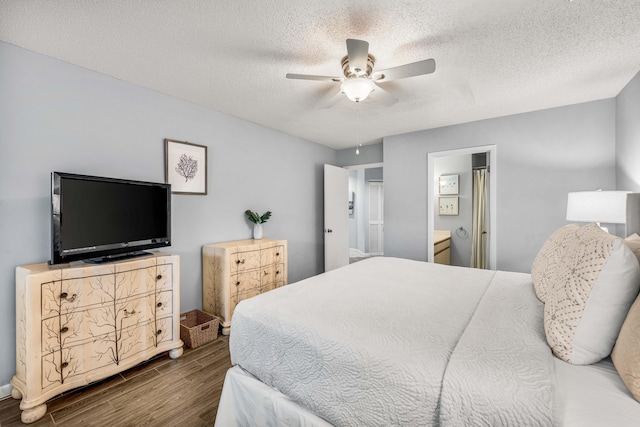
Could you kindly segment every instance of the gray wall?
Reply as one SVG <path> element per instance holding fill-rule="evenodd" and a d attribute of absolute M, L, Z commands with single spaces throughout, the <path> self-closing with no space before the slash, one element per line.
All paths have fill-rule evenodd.
<path fill-rule="evenodd" d="M 537 252 L 548 236 L 557 228 L 565 224 L 567 192 L 601 188 L 607 190 L 615 188 L 615 99 L 599 101 L 516 115 L 388 137 L 384 139 L 385 211 L 385 255 L 421 260 L 427 259 L 427 153 L 478 146 L 497 145 L 497 164 L 492 166 L 492 179 L 497 179 L 497 267 L 502 270 L 528 272 Z"/>
<path fill-rule="evenodd" d="M 167 250 L 181 256 L 181 311 L 201 308 L 201 246 L 208 243 L 248 238 L 252 235 L 250 224 L 244 218 L 243 210 L 273 211 L 273 217 L 264 227 L 265 236 L 289 240 L 289 278 L 292 282 L 323 272 L 323 163 L 336 164 L 337 151 L 248 122 L 0 42 L 0 237 L 0 283 L 3 293 L 0 303 L 0 394 L 8 392 L 6 385 L 15 372 L 15 267 L 27 263 L 48 261 L 50 254 L 49 219 L 50 171 L 56 171 L 164 182 L 164 137 L 209 146 L 209 195 L 173 195 L 173 246 Z"/>
<path fill-rule="evenodd" d="M 366 182 L 373 181 L 383 181 L 383 167 L 376 167 L 372 168 L 369 168 L 365 169 L 365 180 Z"/>
<path fill-rule="evenodd" d="M 459 214 L 454 216 L 438 215 L 438 192 L 434 193 L 434 230 L 451 230 L 451 265 L 470 267 L 471 257 L 472 204 L 473 200 L 472 173 L 472 154 L 438 157 L 434 159 L 434 182 L 438 183 L 439 175 L 459 175 L 459 191 L 458 196 Z M 455 233 L 461 226 L 467 233 Z"/>
<path fill-rule="evenodd" d="M 640 192 L 640 73 L 638 73 L 626 86 L 616 98 L 616 189 L 621 190 L 628 190 L 636 192 Z"/>
<path fill-rule="evenodd" d="M 365 145 L 360 148 L 360 155 L 355 155 L 356 147 L 339 150 L 337 152 L 337 166 L 346 166 L 359 165 L 383 162 L 383 143 L 377 143 L 377 144 Z"/>

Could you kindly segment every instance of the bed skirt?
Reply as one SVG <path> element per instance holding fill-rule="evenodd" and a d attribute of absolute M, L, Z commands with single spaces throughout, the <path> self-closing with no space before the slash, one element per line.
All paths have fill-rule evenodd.
<path fill-rule="evenodd" d="M 558 376 L 558 386 L 555 392 L 555 413 L 556 425 L 564 427 L 600 427 L 606 425 L 614 425 L 618 427 L 636 427 L 640 418 L 640 407 L 630 394 L 617 374 L 609 358 L 593 365 L 583 366 L 570 365 L 554 357 L 555 371 Z M 227 371 L 217 414 L 215 427 L 283 426 L 322 427 L 332 427 L 329 423 L 302 407 L 280 392 L 264 384 L 238 366 L 234 366 Z"/>
<path fill-rule="evenodd" d="M 333 427 L 329 423 L 302 407 L 280 392 L 268 386 L 238 366 L 234 366 L 227 371 L 219 404 L 215 427 L 282 426 L 318 427 Z"/>

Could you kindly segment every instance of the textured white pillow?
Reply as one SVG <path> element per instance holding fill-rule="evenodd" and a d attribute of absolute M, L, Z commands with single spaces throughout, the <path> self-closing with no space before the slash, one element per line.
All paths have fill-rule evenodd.
<path fill-rule="evenodd" d="M 640 266 L 635 256 L 622 240 L 601 230 L 596 224 L 589 224 L 576 231 L 576 240 L 567 247 L 567 255 L 558 267 L 557 280 L 548 291 L 544 312 L 545 330 L 548 342 L 555 355 L 564 361 L 574 364 L 587 364 L 594 363 L 609 355 L 629 309 L 640 289 Z"/>
<path fill-rule="evenodd" d="M 539 300 L 544 303 L 549 289 L 557 279 L 557 271 L 567 253 L 566 249 L 569 244 L 576 240 L 576 232 L 580 227 L 576 224 L 568 224 L 555 231 L 545 242 L 536 257 L 532 266 L 531 275 L 536 295 Z"/>

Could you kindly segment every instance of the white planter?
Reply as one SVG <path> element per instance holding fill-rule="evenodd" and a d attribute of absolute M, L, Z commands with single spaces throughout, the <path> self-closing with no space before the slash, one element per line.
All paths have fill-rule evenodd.
<path fill-rule="evenodd" d="M 262 224 L 254 224 L 253 233 L 253 238 L 256 239 L 262 239 L 263 235 Z"/>

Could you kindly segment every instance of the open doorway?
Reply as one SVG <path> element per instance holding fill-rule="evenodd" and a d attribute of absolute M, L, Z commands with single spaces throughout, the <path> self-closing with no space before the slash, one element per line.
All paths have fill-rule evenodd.
<path fill-rule="evenodd" d="M 487 152 L 479 152 L 435 157 L 433 170 L 434 180 L 438 182 L 438 191 L 434 196 L 435 205 L 433 214 L 434 220 L 434 262 L 457 266 L 487 269 L 488 265 L 488 239 L 489 231 L 487 202 L 487 187 L 489 167 L 487 160 Z"/>
<path fill-rule="evenodd" d="M 484 146 L 428 153 L 428 214 L 427 259 L 431 262 L 437 261 L 441 242 L 448 241 L 447 249 L 449 254 L 448 264 L 470 266 L 471 259 L 475 259 L 472 253 L 476 237 L 488 248 L 482 260 L 486 268 L 495 270 L 497 265 L 496 238 L 496 215 L 497 149 L 495 145 Z M 475 175 L 484 170 L 486 174 L 484 197 L 486 205 L 482 209 L 485 213 L 483 226 L 477 227 L 476 207 L 475 203 L 479 198 L 474 196 L 476 189 L 473 182 L 478 182 Z M 441 177 L 445 183 L 450 180 L 455 183 L 455 191 L 441 191 L 440 186 Z M 455 206 L 451 212 L 447 211 L 447 202 Z M 464 217 L 463 212 L 468 212 L 468 219 Z M 491 177 L 488 176 L 489 165 L 491 169 Z M 442 236 L 442 231 L 446 232 L 447 236 Z M 485 162 L 477 162 L 482 158 Z"/>
<path fill-rule="evenodd" d="M 349 171 L 349 251 L 350 263 L 369 257 L 383 255 L 384 235 L 384 196 L 383 169 L 381 163 L 348 167 Z"/>

